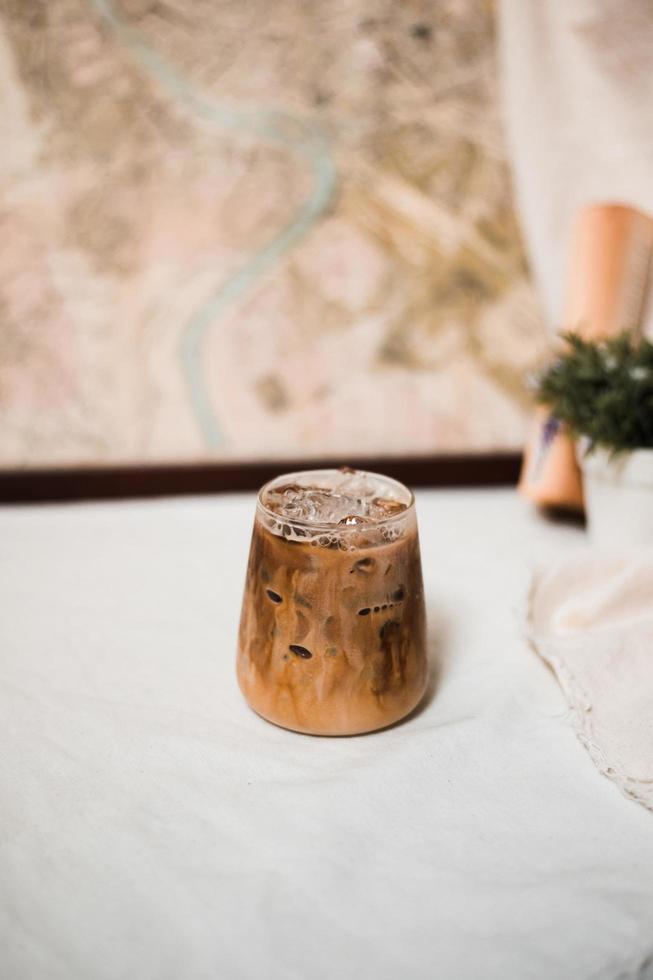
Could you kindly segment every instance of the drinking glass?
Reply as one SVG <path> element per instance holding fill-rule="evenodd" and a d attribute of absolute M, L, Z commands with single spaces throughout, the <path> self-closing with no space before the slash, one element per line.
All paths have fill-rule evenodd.
<path fill-rule="evenodd" d="M 378 474 L 347 470 L 315 470 L 283 475 L 263 486 L 258 495 L 240 625 L 237 670 L 239 685 L 249 705 L 262 717 L 285 728 L 316 735 L 353 735 L 385 727 L 407 715 L 423 697 L 427 680 L 424 597 L 414 496 L 403 484 Z"/>

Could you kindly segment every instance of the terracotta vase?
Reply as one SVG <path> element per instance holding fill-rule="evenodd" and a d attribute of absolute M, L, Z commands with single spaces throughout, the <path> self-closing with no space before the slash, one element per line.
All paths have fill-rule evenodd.
<path fill-rule="evenodd" d="M 563 322 L 565 329 L 576 331 L 587 339 L 598 340 L 614 335 L 625 329 L 643 329 L 651 292 L 651 264 L 653 260 L 653 218 L 628 206 L 612 203 L 584 206 L 578 213 L 571 238 L 565 307 Z M 519 491 L 539 506 L 583 510 L 583 485 L 573 440 L 561 429 L 550 439 L 543 438 L 549 415 L 547 409 L 537 409 L 525 452 Z"/>

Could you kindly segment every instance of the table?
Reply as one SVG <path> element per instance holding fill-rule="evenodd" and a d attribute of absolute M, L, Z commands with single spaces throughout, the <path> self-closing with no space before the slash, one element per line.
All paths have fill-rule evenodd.
<path fill-rule="evenodd" d="M 234 646 L 254 502 L 253 495 L 0 509 L 0 974 L 4 980 L 98 980 L 122 978 L 309 980 L 478 980 L 594 980 L 653 976 L 653 819 L 597 773 L 575 736 L 557 682 L 528 646 L 524 610 L 533 564 L 585 546 L 582 530 L 543 522 L 508 490 L 421 491 L 417 501 L 437 685 L 428 703 L 404 724 L 381 733 L 348 739 L 311 738 L 286 732 L 262 721 L 243 703 L 234 678 Z"/>

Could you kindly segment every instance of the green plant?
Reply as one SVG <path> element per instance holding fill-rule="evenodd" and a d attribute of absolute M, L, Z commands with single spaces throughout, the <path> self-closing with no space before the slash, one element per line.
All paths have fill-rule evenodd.
<path fill-rule="evenodd" d="M 653 448 L 653 343 L 627 331 L 613 338 L 599 342 L 588 341 L 573 333 L 563 334 L 566 345 L 565 352 L 537 377 L 537 400 L 550 408 L 553 419 L 565 425 L 572 435 L 589 440 L 589 451 L 599 446 L 615 453 L 642 448 Z"/>

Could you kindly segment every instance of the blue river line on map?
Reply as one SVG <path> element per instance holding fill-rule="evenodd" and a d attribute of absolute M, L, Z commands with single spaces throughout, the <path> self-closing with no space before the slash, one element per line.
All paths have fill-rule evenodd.
<path fill-rule="evenodd" d="M 325 212 L 333 197 L 336 185 L 336 173 L 326 141 L 315 124 L 287 113 L 268 109 L 243 112 L 208 100 L 149 46 L 143 36 L 117 15 L 110 0 L 89 0 L 90 4 L 132 53 L 136 61 L 192 114 L 223 129 L 251 133 L 267 143 L 282 145 L 305 161 L 313 174 L 314 182 L 311 194 L 294 213 L 290 221 L 262 246 L 254 252 L 238 270 L 223 281 L 189 320 L 183 331 L 180 346 L 180 359 L 192 409 L 208 448 L 217 450 L 224 442 L 206 383 L 202 356 L 205 337 L 209 329 L 217 323 L 235 301 L 243 295 L 311 229 Z"/>

